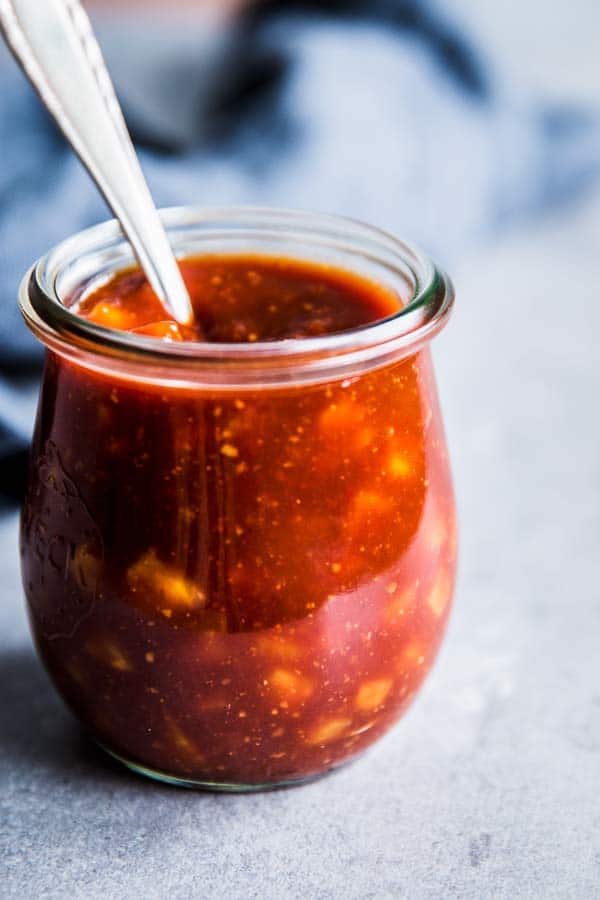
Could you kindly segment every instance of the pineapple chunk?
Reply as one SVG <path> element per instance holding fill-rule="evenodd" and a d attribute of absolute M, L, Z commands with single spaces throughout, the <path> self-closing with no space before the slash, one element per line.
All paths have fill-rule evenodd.
<path fill-rule="evenodd" d="M 126 331 L 135 326 L 136 322 L 136 314 L 109 302 L 99 301 L 87 315 L 85 316 L 92 322 L 101 326 L 114 329 Z"/>
<path fill-rule="evenodd" d="M 192 761 L 196 764 L 203 762 L 204 757 L 195 744 L 185 733 L 171 715 L 165 712 L 164 717 L 169 739 L 174 748 L 187 760 Z"/>
<path fill-rule="evenodd" d="M 400 479 L 406 479 L 411 477 L 414 473 L 414 466 L 412 460 L 408 454 L 395 451 L 389 456 L 387 464 L 387 471 L 393 478 Z"/>
<path fill-rule="evenodd" d="M 400 590 L 398 586 L 397 582 L 392 582 L 386 587 L 386 591 L 390 594 L 390 600 L 386 606 L 384 615 L 387 622 L 396 622 L 401 619 L 412 611 L 416 598 L 418 582 Z"/>
<path fill-rule="evenodd" d="M 295 671 L 281 668 L 276 668 L 269 677 L 269 683 L 281 697 L 282 701 L 298 703 L 303 702 L 310 697 L 313 692 L 313 685 L 311 681 L 303 675 Z"/>
<path fill-rule="evenodd" d="M 326 408 L 321 414 L 319 418 L 319 429 L 326 435 L 335 438 L 339 438 L 341 432 L 345 432 L 352 431 L 355 427 L 364 417 L 363 410 L 345 399 L 339 403 L 333 403 Z"/>
<path fill-rule="evenodd" d="M 293 661 L 302 657 L 302 650 L 297 644 L 280 636 L 264 634 L 258 637 L 256 643 L 260 653 L 284 661 Z"/>
<path fill-rule="evenodd" d="M 355 526 L 360 527 L 373 516 L 388 515 L 392 506 L 392 502 L 390 498 L 380 493 L 369 490 L 359 490 L 354 497 L 351 506 L 351 521 Z"/>
<path fill-rule="evenodd" d="M 409 670 L 424 665 L 427 658 L 425 646 L 421 642 L 415 641 L 411 641 L 404 649 L 401 655 L 398 666 L 398 670 L 401 674 L 405 674 Z"/>
<path fill-rule="evenodd" d="M 223 456 L 233 459 L 237 458 L 239 455 L 239 451 L 237 447 L 229 443 L 225 443 L 221 445 L 220 451 Z"/>
<path fill-rule="evenodd" d="M 439 618 L 443 615 L 449 602 L 452 588 L 450 576 L 443 568 L 438 574 L 427 599 L 427 603 L 433 615 Z"/>
<path fill-rule="evenodd" d="M 108 638 L 102 637 L 98 637 L 87 642 L 85 648 L 87 652 L 97 660 L 118 671 L 124 672 L 133 670 L 132 664 L 122 649 L 113 641 Z"/>
<path fill-rule="evenodd" d="M 319 429 L 326 437 L 344 441 L 344 445 L 356 451 L 363 451 L 375 441 L 377 433 L 373 428 L 365 424 L 366 414 L 365 408 L 348 400 L 344 400 L 340 402 L 333 403 L 322 412 L 319 418 Z"/>
<path fill-rule="evenodd" d="M 184 576 L 176 569 L 162 562 L 156 555 L 152 548 L 127 570 L 127 581 L 132 592 L 145 591 L 151 594 L 157 605 L 168 618 L 173 610 L 180 611 L 195 611 L 203 609 L 206 605 L 206 595 L 194 582 Z"/>
<path fill-rule="evenodd" d="M 387 697 L 392 687 L 392 679 L 378 679 L 363 683 L 358 692 L 355 699 L 356 707 L 361 711 L 371 711 L 381 706 Z"/>
<path fill-rule="evenodd" d="M 352 720 L 348 718 L 339 717 L 335 717 L 323 721 L 314 729 L 310 733 L 307 738 L 307 743 L 314 746 L 328 743 L 341 737 L 352 724 Z"/>
<path fill-rule="evenodd" d="M 427 539 L 428 545 L 433 552 L 438 554 L 444 549 L 448 542 L 449 538 L 447 518 L 441 509 L 435 512 L 427 527 L 428 532 Z"/>

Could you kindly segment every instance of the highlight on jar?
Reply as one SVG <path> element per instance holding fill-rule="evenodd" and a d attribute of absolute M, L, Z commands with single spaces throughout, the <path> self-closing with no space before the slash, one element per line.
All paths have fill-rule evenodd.
<path fill-rule="evenodd" d="M 47 349 L 21 532 L 23 582 L 35 641 L 45 667 L 64 700 L 94 740 L 136 772 L 175 784 L 221 790 L 254 790 L 302 783 L 356 758 L 396 724 L 412 703 L 434 662 L 448 622 L 456 566 L 456 524 L 451 475 L 428 343 L 447 322 L 454 298 L 450 281 L 429 259 L 401 241 L 366 225 L 335 217 L 280 210 L 185 208 L 161 213 L 191 302 L 193 318 L 179 322 L 156 294 L 114 221 L 67 239 L 34 266 L 23 282 L 20 299 L 25 320 Z"/>

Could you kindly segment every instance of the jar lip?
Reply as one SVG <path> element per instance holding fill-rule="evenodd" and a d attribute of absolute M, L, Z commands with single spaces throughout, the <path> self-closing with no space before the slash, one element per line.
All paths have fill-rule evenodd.
<path fill-rule="evenodd" d="M 81 361 L 85 355 L 96 357 L 94 367 L 114 368 L 118 360 L 131 369 L 161 369 L 178 371 L 177 378 L 201 380 L 208 367 L 217 369 L 249 369 L 242 381 L 261 380 L 260 369 L 278 369 L 278 380 L 290 380 L 283 370 L 309 368 L 314 376 L 319 368 L 330 372 L 342 359 L 345 366 L 373 359 L 410 355 L 427 343 L 444 326 L 455 299 L 451 281 L 425 254 L 383 230 L 346 217 L 281 208 L 242 206 L 214 208 L 200 207 L 170 207 L 159 212 L 178 254 L 178 239 L 191 228 L 214 230 L 232 228 L 232 236 L 247 230 L 324 242 L 324 246 L 347 246 L 359 257 L 370 258 L 394 272 L 394 261 L 405 269 L 414 281 L 414 294 L 406 305 L 391 316 L 351 329 L 322 336 L 247 343 L 165 342 L 146 336 L 107 328 L 87 320 L 65 306 L 58 284 L 61 272 L 81 258 L 112 247 L 115 272 L 127 265 L 125 254 L 131 251 L 116 220 L 110 220 L 75 234 L 54 247 L 29 270 L 22 283 L 19 296 L 22 313 L 30 329 L 48 348 Z M 202 253 L 200 248 L 180 255 Z M 294 258 L 293 250 L 283 255 Z M 219 380 L 213 372 L 212 383 Z M 355 241 L 354 247 L 343 242 Z"/>

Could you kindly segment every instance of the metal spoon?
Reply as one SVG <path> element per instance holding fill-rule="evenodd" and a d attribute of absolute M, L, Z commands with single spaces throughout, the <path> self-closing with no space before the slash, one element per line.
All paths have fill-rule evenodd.
<path fill-rule="evenodd" d="M 189 324 L 194 318 L 188 294 L 132 145 L 118 101 L 89 20 L 78 0 L 0 0 L 0 29 L 18 62 L 97 185 L 120 223 L 152 287 L 169 314 L 182 324 Z"/>

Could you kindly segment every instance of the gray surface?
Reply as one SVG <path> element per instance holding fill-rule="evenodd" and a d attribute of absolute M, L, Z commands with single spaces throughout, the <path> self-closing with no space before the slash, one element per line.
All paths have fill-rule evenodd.
<path fill-rule="evenodd" d="M 82 897 L 339 898 L 588 898 L 600 895 L 600 553 L 600 451 L 598 335 L 600 331 L 600 196 L 584 208 L 515 235 L 492 250 L 478 251 L 455 274 L 460 297 L 455 319 L 435 350 L 454 463 L 462 526 L 462 562 L 455 614 L 441 658 L 418 703 L 391 735 L 361 761 L 331 777 L 301 789 L 249 797 L 201 795 L 152 785 L 123 772 L 86 744 L 52 692 L 31 652 L 18 581 L 14 518 L 1 527 L 0 642 L 0 852 L 4 867 L 0 888 L 2 898 Z"/>
<path fill-rule="evenodd" d="M 305 788 L 254 797 L 216 797 L 162 788 L 127 775 L 86 744 L 52 692 L 31 651 L 19 585 L 15 519 L 0 521 L 0 898 L 264 898 L 436 898 L 591 898 L 600 896 L 600 484 L 599 356 L 600 199 L 597 195 L 586 207 L 517 234 L 492 250 L 474 252 L 454 274 L 460 292 L 456 318 L 435 349 L 462 515 L 461 573 L 454 616 L 441 658 L 415 707 L 384 742 L 351 768 Z M 526 17 L 520 1 L 449 0 L 448 5 L 485 28 L 499 58 L 512 53 L 515 80 L 554 97 L 598 99 L 597 0 L 552 4 L 529 0 Z"/>

